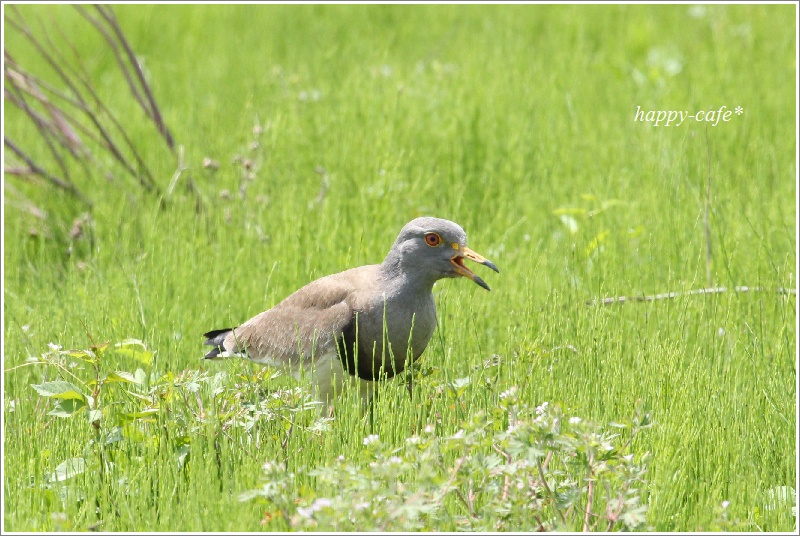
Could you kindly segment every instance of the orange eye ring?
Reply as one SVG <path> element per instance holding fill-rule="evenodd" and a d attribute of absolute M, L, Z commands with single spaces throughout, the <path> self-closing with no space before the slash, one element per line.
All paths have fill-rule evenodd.
<path fill-rule="evenodd" d="M 433 247 L 438 247 L 441 243 L 441 237 L 436 233 L 432 232 L 425 235 L 425 241 L 428 246 Z"/>

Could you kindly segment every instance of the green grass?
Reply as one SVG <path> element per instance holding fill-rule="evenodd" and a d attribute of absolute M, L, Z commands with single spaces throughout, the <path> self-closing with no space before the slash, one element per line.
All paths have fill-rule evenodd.
<path fill-rule="evenodd" d="M 14 206 L 4 205 L 4 461 L 4 522 L 6 531 L 85 529 L 102 519 L 101 530 L 248 531 L 288 528 L 282 520 L 261 526 L 265 508 L 256 501 L 238 502 L 239 493 L 260 487 L 264 461 L 284 461 L 293 470 L 329 465 L 341 454 L 357 456 L 371 432 L 391 446 L 434 422 L 442 435 L 453 434 L 470 415 L 497 407 L 500 393 L 515 385 L 527 403 L 560 402 L 574 414 L 604 424 L 632 416 L 637 399 L 649 405 L 655 425 L 635 438 L 633 453 L 650 452 L 647 525 L 661 531 L 711 530 L 725 500 L 729 517 L 746 522 L 748 530 L 789 531 L 797 525 L 788 503 L 771 504 L 771 489 L 796 485 L 796 296 L 777 294 L 777 287 L 796 288 L 796 6 L 710 6 L 698 17 L 686 6 L 115 6 L 128 38 L 146 66 L 158 101 L 190 168 L 165 207 L 133 185 L 86 177 L 78 183 L 94 200 L 95 248 L 77 240 L 72 257 L 65 255 L 64 227 L 78 211 L 65 196 L 7 178 L 48 211 L 51 238 L 29 236 L 32 219 Z M 156 376 L 190 370 L 228 373 L 223 386 L 255 401 L 270 383 L 252 378 L 259 368 L 244 362 L 200 362 L 203 331 L 242 322 L 318 276 L 381 260 L 404 223 L 421 214 L 457 220 L 468 233 L 469 246 L 496 262 L 502 273 L 486 275 L 490 293 L 465 280 L 439 282 L 435 288 L 440 326 L 421 363 L 429 369 L 410 400 L 398 381 L 384 387 L 370 426 L 352 397 L 345 397 L 328 432 L 314 433 L 298 425 L 288 437 L 281 418 L 223 432 L 208 386 L 198 391 L 208 415 L 192 421 L 198 400 L 178 389 L 152 422 L 128 427 L 110 476 L 127 478 L 127 493 L 94 470 L 75 476 L 71 490 L 99 499 L 101 507 L 45 488 L 45 479 L 62 461 L 89 453 L 94 432 L 83 417 L 56 419 L 30 385 L 54 380 L 60 370 L 42 365 L 18 367 L 53 342 L 72 349 L 90 346 L 84 325 L 97 342 L 138 338 L 157 353 L 148 367 L 126 357 L 109 358 L 106 370 L 143 368 Z M 109 96 L 165 189 L 177 165 L 133 104 L 111 58 L 71 9 L 39 5 L 23 12 L 55 15 L 68 35 L 74 35 L 102 95 Z M 602 307 L 585 306 L 588 299 L 689 290 L 708 286 L 703 221 L 709 145 L 712 188 L 710 215 L 713 285 L 764 287 L 764 292 L 732 293 Z M 744 113 L 714 127 L 694 122 L 667 128 L 633 122 L 635 108 L 703 110 L 742 106 Z M 253 156 L 258 167 L 244 199 L 238 197 L 241 169 L 232 158 L 248 153 L 256 120 L 265 128 Z M 35 146 L 38 137 L 9 109 L 4 127 Z M 5 47 L 33 68 L 38 58 L 9 30 Z M 436 389 L 467 375 L 472 381 L 456 401 Z M 200 213 L 185 186 L 188 175 L 210 209 Z M 191 445 L 188 461 L 178 467 L 179 436 Z M 201 167 L 204 156 L 221 162 L 216 174 Z M 303 476 L 293 494 L 315 486 L 314 478 Z M 495 353 L 503 359 L 497 367 L 482 368 Z M 330 186 L 318 202 L 322 179 L 322 167 Z M 91 378 L 88 366 L 75 375 Z"/>

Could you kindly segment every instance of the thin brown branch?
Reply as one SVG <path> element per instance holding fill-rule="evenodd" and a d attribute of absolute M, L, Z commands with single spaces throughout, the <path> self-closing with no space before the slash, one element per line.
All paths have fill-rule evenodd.
<path fill-rule="evenodd" d="M 108 7 L 100 6 L 96 6 L 97 9 L 106 20 L 114 31 L 120 43 L 125 50 L 137 76 L 149 103 L 153 121 L 164 138 L 169 148 L 173 151 L 175 148 L 171 133 L 163 121 L 157 104 L 134 53 L 117 22 L 114 14 Z"/>
<path fill-rule="evenodd" d="M 71 182 L 71 178 L 67 167 L 60 153 L 50 139 L 53 138 L 72 153 L 72 149 L 69 145 L 62 137 L 55 134 L 56 129 L 52 123 L 45 117 L 29 106 L 25 97 L 19 86 L 7 69 L 5 69 L 5 74 L 10 83 L 4 86 L 6 98 L 26 114 L 31 120 L 50 151 L 67 182 Z"/>
<path fill-rule="evenodd" d="M 505 501 L 507 497 L 510 484 L 510 476 L 506 473 L 504 480 L 504 485 L 503 492 L 501 497 L 501 501 Z M 510 455 L 492 443 L 492 448 L 501 455 L 505 457 L 507 465 L 511 465 L 512 459 Z"/>
<path fill-rule="evenodd" d="M 184 158 L 184 148 L 182 144 L 178 150 L 178 166 L 171 180 L 166 193 L 167 199 L 171 198 L 175 187 L 182 173 L 188 169 L 188 166 L 185 165 Z"/>
<path fill-rule="evenodd" d="M 14 11 L 19 21 L 13 19 L 9 17 L 6 19 L 10 25 L 23 34 L 45 60 L 75 97 L 75 106 L 85 114 L 97 130 L 100 136 L 104 141 L 104 146 L 112 155 L 126 170 L 132 176 L 137 179 L 147 191 L 158 190 L 149 171 L 134 148 L 133 152 L 138 164 L 147 175 L 147 180 L 138 173 L 120 150 L 110 134 L 100 121 L 98 117 L 87 104 L 81 93 L 65 69 L 71 69 L 66 62 L 60 62 L 50 54 L 46 48 L 33 34 L 18 10 L 14 7 Z M 130 147 L 133 147 L 118 122 L 102 103 L 91 85 L 84 79 L 78 77 L 95 100 L 112 121 L 128 142 Z M 51 48 L 56 49 L 51 42 Z"/>
<path fill-rule="evenodd" d="M 121 137 L 134 159 L 136 163 L 145 175 L 153 189 L 159 190 L 150 170 L 131 139 L 117 118 L 99 97 L 91 84 L 89 76 L 83 64 L 79 64 L 81 71 L 76 75 L 91 96 L 100 112 L 104 113 Z M 112 149 L 106 141 L 101 140 L 96 136 L 92 137 L 100 145 L 108 150 Z M 69 45 L 76 59 L 80 62 L 79 55 L 72 45 Z"/>
<path fill-rule="evenodd" d="M 41 90 L 45 90 L 49 94 L 76 108 L 81 109 L 80 104 L 76 101 L 23 69 L 6 53 L 6 62 L 7 76 L 18 90 L 31 94 L 39 101 L 46 101 L 49 112 L 54 119 L 58 118 L 56 126 L 51 128 L 57 133 L 56 138 L 81 165 L 87 177 L 91 175 L 89 164 L 99 165 L 89 149 L 81 140 L 78 133 L 95 143 L 104 147 L 104 143 L 90 130 L 63 108 L 59 108 L 48 99 Z M 14 104 L 21 109 L 23 105 L 10 91 L 6 91 L 5 96 Z M 32 119 L 51 123 L 45 117 L 31 108 Z M 30 85 L 38 90 L 34 93 L 29 92 Z M 78 134 L 72 129 L 77 129 Z"/>
<path fill-rule="evenodd" d="M 459 489 L 455 488 L 454 493 L 455 495 L 467 509 L 469 515 L 473 518 L 477 519 L 478 517 L 474 511 L 474 507 L 471 500 L 468 500 Z"/>
<path fill-rule="evenodd" d="M 87 207 L 91 208 L 92 204 L 90 200 L 83 195 L 74 185 L 49 173 L 38 165 L 23 151 L 11 140 L 4 136 L 4 145 L 10 149 L 16 156 L 25 162 L 32 172 L 48 181 L 55 186 L 69 193 L 83 202 Z"/>
<path fill-rule="evenodd" d="M 591 460 L 591 456 L 589 460 L 590 465 L 588 477 L 589 478 L 587 498 L 587 503 L 585 517 L 584 516 L 583 532 L 589 532 L 589 525 L 592 513 L 593 500 L 594 496 L 594 485 L 593 472 L 591 468 L 592 458 Z"/>
<path fill-rule="evenodd" d="M 552 449 L 550 452 L 549 450 L 542 465 L 543 470 L 546 471 L 549 464 L 552 458 L 553 453 Z"/>
<path fill-rule="evenodd" d="M 22 67 L 17 64 L 7 52 L 4 52 L 6 59 L 6 65 L 23 74 L 28 79 L 34 82 L 39 88 L 46 90 L 49 94 L 62 100 L 66 103 L 82 111 L 86 110 L 85 105 L 79 101 L 73 98 L 57 88 L 56 88 L 45 81 L 40 79 L 34 75 L 25 71 Z"/>
<path fill-rule="evenodd" d="M 118 149 L 108 133 L 82 97 L 80 92 L 71 79 L 62 67 L 62 64 L 52 57 L 45 48 L 43 44 L 35 37 L 19 12 L 14 5 L 14 11 L 21 22 L 18 22 L 12 19 L 7 19 L 12 26 L 23 34 L 56 73 L 62 81 L 73 93 L 79 104 L 79 109 L 81 109 L 94 125 L 106 143 L 106 147 L 118 162 L 122 164 L 130 174 L 139 179 L 143 186 L 149 190 L 150 186 L 144 183 L 133 168 Z"/>
<path fill-rule="evenodd" d="M 613 510 L 609 504 L 609 508 L 610 512 L 608 517 L 609 519 L 609 523 L 606 530 L 609 533 L 618 519 L 623 509 L 624 505 L 624 495 L 625 494 L 621 493 L 618 498 L 618 502 L 616 511 Z M 623 493 L 626 488 L 627 487 L 623 487 Z"/>
<path fill-rule="evenodd" d="M 559 515 L 562 523 L 566 529 L 567 524 L 566 519 L 562 511 L 558 508 L 557 504 L 557 500 L 555 494 L 551 489 L 548 484 L 545 476 L 543 466 L 541 461 L 537 457 L 537 468 L 540 480 L 543 486 L 547 492 L 553 502 L 553 507 Z"/>
<path fill-rule="evenodd" d="M 147 115 L 151 117 L 151 112 L 144 101 L 135 83 L 131 77 L 128 67 L 119 51 L 119 47 L 114 38 L 108 33 L 99 20 L 93 17 L 80 5 L 75 5 L 74 7 L 103 37 L 111 49 L 134 98 Z M 95 6 L 99 11 L 101 6 Z"/>
<path fill-rule="evenodd" d="M 147 188 L 153 188 L 160 193 L 152 174 L 132 141 L 119 121 L 98 95 L 92 83 L 89 75 L 76 48 L 61 31 L 60 27 L 56 24 L 56 28 L 71 51 L 77 65 L 75 68 L 64 58 L 64 64 L 69 67 L 70 74 L 76 78 L 83 86 L 91 97 L 97 107 L 98 111 L 104 113 L 125 143 L 136 164 L 145 175 L 150 186 L 142 184 Z M 142 101 L 140 96 L 135 91 L 135 85 L 131 87 L 137 101 L 147 117 L 151 116 L 148 109 Z M 123 62 L 119 59 L 119 65 L 130 86 L 132 82 Z M 142 182 L 142 178 L 138 173 L 132 172 L 134 166 L 128 166 L 128 170 Z M 113 46 L 113 41 L 110 45 L 118 58 L 118 47 Z M 49 36 L 45 34 L 46 39 L 52 48 L 57 49 L 49 40 Z M 107 143 L 103 143 L 104 148 L 111 149 Z M 80 5 L 75 7 L 80 10 Z"/>
<path fill-rule="evenodd" d="M 75 132 L 71 127 L 70 123 L 64 119 L 59 108 L 44 95 L 35 85 L 33 95 L 40 101 L 67 142 L 73 155 L 77 157 L 80 151 L 86 150 L 82 142 Z M 50 49 L 57 55 L 56 60 L 63 65 L 67 64 L 60 52 L 60 48 L 53 44 L 44 26 L 39 19 L 39 23 L 42 28 L 42 32 Z M 31 75 L 28 75 L 29 80 Z"/>
<path fill-rule="evenodd" d="M 446 484 L 442 488 L 442 493 L 439 498 L 440 503 L 451 487 L 456 478 L 457 474 L 464 462 L 466 457 L 462 456 L 456 460 L 456 463 Z"/>
<path fill-rule="evenodd" d="M 199 416 L 201 420 L 205 421 L 206 417 L 206 413 L 203 405 L 202 400 L 198 391 L 195 391 L 194 394 L 200 411 Z"/>
<path fill-rule="evenodd" d="M 8 90 L 5 95 L 11 102 L 31 115 L 35 114 L 35 119 L 41 124 L 46 126 L 48 131 L 58 134 L 59 141 L 76 159 L 84 148 L 80 139 L 64 117 L 60 109 L 53 104 L 39 88 L 33 77 L 17 66 L 7 63 L 4 67 L 4 74 L 11 87 L 17 92 L 17 96 L 11 95 Z M 51 119 L 47 119 L 28 105 L 24 95 L 30 95 L 46 109 Z"/>
<path fill-rule="evenodd" d="M 658 300 L 675 298 L 681 296 L 709 294 L 717 294 L 727 292 L 731 290 L 738 293 L 753 292 L 762 292 L 770 290 L 764 287 L 736 286 L 731 289 L 724 287 L 715 287 L 702 289 L 698 289 L 682 292 L 671 292 L 660 294 L 645 296 L 627 296 L 610 297 L 597 300 L 586 300 L 586 306 L 620 304 L 628 302 L 649 302 Z M 780 294 L 786 294 L 797 295 L 797 289 L 778 287 L 775 291 Z"/>
<path fill-rule="evenodd" d="M 77 120 L 73 115 L 61 108 L 60 113 L 78 132 L 92 142 L 102 147 L 108 149 L 107 144 L 88 128 Z M 83 165 L 84 169 L 88 175 L 90 172 L 87 163 L 83 160 L 87 160 L 93 164 L 99 166 L 100 164 L 94 157 L 90 150 L 83 144 L 80 155 L 73 152 L 70 146 L 66 147 L 77 160 Z M 6 97 L 14 104 L 21 107 L 16 101 L 16 97 L 10 94 L 10 92 L 6 92 Z M 38 118 L 47 121 L 43 116 L 34 110 Z M 37 80 L 27 73 L 24 74 L 33 80 Z M 63 139 L 57 138 L 60 143 L 64 144 Z"/>

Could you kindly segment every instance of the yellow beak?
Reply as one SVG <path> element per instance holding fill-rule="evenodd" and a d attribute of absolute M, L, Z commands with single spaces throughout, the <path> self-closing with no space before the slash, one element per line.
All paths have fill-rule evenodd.
<path fill-rule="evenodd" d="M 472 280 L 480 286 L 487 290 L 490 290 L 489 286 L 478 276 L 466 267 L 463 263 L 464 257 L 478 263 L 486 266 L 499 273 L 498 268 L 490 261 L 485 258 L 481 255 L 464 246 L 459 249 L 457 254 L 451 260 L 455 268 L 455 273 L 461 276 L 466 277 Z"/>

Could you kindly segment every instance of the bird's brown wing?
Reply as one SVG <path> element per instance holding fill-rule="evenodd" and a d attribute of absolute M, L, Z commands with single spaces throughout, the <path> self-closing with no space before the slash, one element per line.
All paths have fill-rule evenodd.
<path fill-rule="evenodd" d="M 336 349 L 336 337 L 341 334 L 343 329 L 353 321 L 354 313 L 351 304 L 355 287 L 345 278 L 329 276 L 315 281 L 300 289 L 272 308 L 252 318 L 229 333 L 223 343 L 225 350 L 238 354 L 246 353 L 247 357 L 257 362 L 293 366 L 305 364 Z"/>

